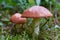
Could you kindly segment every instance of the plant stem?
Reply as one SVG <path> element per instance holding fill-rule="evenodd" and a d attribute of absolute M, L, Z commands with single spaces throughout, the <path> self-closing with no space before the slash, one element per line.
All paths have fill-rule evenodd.
<path fill-rule="evenodd" d="M 3 25 L 2 28 L 2 40 L 4 40 L 3 28 Z"/>

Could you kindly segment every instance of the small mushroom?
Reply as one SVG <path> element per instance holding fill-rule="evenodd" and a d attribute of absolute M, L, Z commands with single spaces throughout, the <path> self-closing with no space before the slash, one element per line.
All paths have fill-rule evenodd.
<path fill-rule="evenodd" d="M 14 30 L 15 33 L 14 34 L 16 35 L 17 32 L 21 33 L 24 30 L 24 25 L 23 24 L 26 23 L 26 18 L 22 18 L 20 13 L 15 13 L 14 15 L 11 16 L 11 18 L 10 18 L 11 21 L 14 25 L 11 29 Z M 15 24 L 17 24 L 20 25 L 21 27 L 20 27 L 20 30 L 19 27 L 16 27 Z M 18 31 L 19 28 L 19 31 Z M 21 25 L 20 25 L 21 24 Z"/>
<path fill-rule="evenodd" d="M 46 8 L 42 6 L 32 6 L 32 7 L 27 9 L 23 12 L 22 17 L 27 18 L 33 18 L 33 22 L 31 24 L 32 32 L 34 32 L 35 27 L 39 25 L 40 23 L 40 18 L 48 18 L 52 16 L 52 13 Z"/>
<path fill-rule="evenodd" d="M 22 18 L 20 13 L 15 13 L 15 14 L 11 16 L 11 21 L 14 23 L 21 24 L 26 22 L 26 18 Z"/>

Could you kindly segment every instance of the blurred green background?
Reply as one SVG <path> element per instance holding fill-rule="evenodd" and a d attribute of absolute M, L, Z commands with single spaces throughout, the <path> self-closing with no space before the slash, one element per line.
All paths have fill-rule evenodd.
<path fill-rule="evenodd" d="M 10 21 L 10 18 L 14 14 L 18 12 L 18 13 L 21 13 L 21 15 L 25 9 L 29 8 L 35 5 L 37 5 L 37 3 L 36 2 L 38 2 L 40 6 L 40 5 L 45 7 L 50 10 L 52 13 L 53 14 L 53 17 L 49 18 L 49 21 L 48 20 L 46 24 L 43 23 L 47 21 L 44 18 L 41 18 L 41 20 L 40 20 L 40 26 L 42 27 L 40 29 L 41 29 L 39 37 L 41 37 L 40 39 L 37 40 L 60 40 L 60 0 L 40 0 L 40 2 L 37 0 L 37 1 L 36 0 L 0 0 L 0 34 L 1 36 L 0 36 L 0 40 L 33 40 L 32 37 L 28 33 L 26 33 L 26 29 L 22 29 L 22 28 L 19 29 L 19 27 L 20 25 L 17 24 L 15 26 L 18 27 L 17 29 L 15 29 L 13 28 L 14 24 Z M 25 26 L 27 26 L 26 24 L 29 24 L 32 19 L 29 18 L 27 19 L 28 22 L 25 24 Z M 44 24 L 43 27 L 42 24 Z M 22 25 L 24 25 L 23 23 Z M 22 29 L 21 31 L 20 29 Z M 16 35 L 14 35 L 15 33 Z M 17 31 L 15 32 L 15 31 Z M 14 30 L 13 29 L 14 29 Z M 12 30 L 13 30 L 13 31 Z M 22 32 L 23 31 L 23 32 Z"/>

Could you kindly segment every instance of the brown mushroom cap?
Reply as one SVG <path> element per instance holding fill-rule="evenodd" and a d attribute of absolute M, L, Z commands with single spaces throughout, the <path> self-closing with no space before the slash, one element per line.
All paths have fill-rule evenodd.
<path fill-rule="evenodd" d="M 31 8 L 27 9 L 23 12 L 22 17 L 33 18 L 42 18 L 45 17 L 43 18 L 47 17 L 51 17 L 52 15 L 50 11 L 46 8 L 42 6 L 32 6 Z"/>
<path fill-rule="evenodd" d="M 26 18 L 21 18 L 21 14 L 19 13 L 17 13 L 11 16 L 11 20 L 14 24 L 15 23 L 21 24 L 26 22 Z"/>

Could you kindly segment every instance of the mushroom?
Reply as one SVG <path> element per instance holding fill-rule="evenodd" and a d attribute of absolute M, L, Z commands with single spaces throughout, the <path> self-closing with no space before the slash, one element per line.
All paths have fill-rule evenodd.
<path fill-rule="evenodd" d="M 52 16 L 51 12 L 46 8 L 42 6 L 32 6 L 32 7 L 27 9 L 23 12 L 22 17 L 27 18 L 33 18 L 33 20 L 31 24 L 32 32 L 34 32 L 35 27 L 39 25 L 40 23 L 40 18 L 48 18 Z"/>
<path fill-rule="evenodd" d="M 24 30 L 24 27 L 25 27 L 23 24 L 26 23 L 26 18 L 22 18 L 20 13 L 16 13 L 13 15 L 11 17 L 10 20 L 11 20 L 11 22 L 13 22 L 13 24 L 14 24 L 13 27 L 11 29 L 16 31 L 14 31 L 15 33 L 14 34 L 16 35 L 17 32 L 22 32 Z M 19 31 L 16 28 L 15 24 L 20 25 L 21 26 Z M 17 27 L 18 29 L 19 27 Z M 17 31 L 17 32 L 16 32 Z"/>

